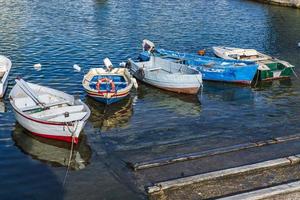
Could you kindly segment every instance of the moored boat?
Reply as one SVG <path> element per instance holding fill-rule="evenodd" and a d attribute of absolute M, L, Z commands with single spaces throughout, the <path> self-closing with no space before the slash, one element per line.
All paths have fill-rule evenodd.
<path fill-rule="evenodd" d="M 9 95 L 10 101 L 14 111 L 16 119 L 23 127 L 34 135 L 42 137 L 70 142 L 78 143 L 78 137 L 86 122 L 90 115 L 90 111 L 86 104 L 83 103 L 80 99 L 76 99 L 72 96 L 60 91 L 35 84 L 26 82 L 21 79 L 16 79 L 16 84 L 11 91 Z"/>
<path fill-rule="evenodd" d="M 292 75 L 294 66 L 289 63 L 288 62 L 277 59 L 259 52 L 257 50 L 253 49 L 246 49 L 229 47 L 217 46 L 212 48 L 215 55 L 221 58 L 234 60 L 251 61 L 255 62 L 259 65 L 258 70 L 258 78 L 263 81 L 268 80 L 288 78 Z"/>
<path fill-rule="evenodd" d="M 131 73 L 139 80 L 156 87 L 166 90 L 179 93 L 192 94 L 197 94 L 199 90 L 202 85 L 202 77 L 201 73 L 196 70 L 191 68 L 188 66 L 183 64 L 177 63 L 158 57 L 151 56 L 149 61 L 141 62 L 135 62 L 129 58 L 128 65 Z"/>
<path fill-rule="evenodd" d="M 125 98 L 129 93 L 133 86 L 137 88 L 138 87 L 135 78 L 132 77 L 126 68 L 114 68 L 109 60 L 104 59 L 104 63 L 107 69 L 99 68 L 94 68 L 90 69 L 88 73 L 83 77 L 82 84 L 87 94 L 96 100 L 106 104 L 111 104 L 119 101 Z"/>
<path fill-rule="evenodd" d="M 12 64 L 10 60 L 7 57 L 0 55 L 0 97 L 1 99 L 4 95 L 7 87 L 8 81 L 8 76 L 11 69 Z"/>
<path fill-rule="evenodd" d="M 203 80 L 216 81 L 235 83 L 244 84 L 251 84 L 255 76 L 258 66 L 255 62 L 244 61 L 230 60 L 205 56 L 200 56 L 195 54 L 187 53 L 182 53 L 174 51 L 157 48 L 153 47 L 149 48 L 153 43 L 149 43 L 145 39 L 143 42 L 143 52 L 139 56 L 140 60 L 144 61 L 149 60 L 150 56 L 153 55 L 165 58 L 173 61 L 174 62 L 178 62 L 189 65 L 193 68 L 201 72 L 203 76 Z"/>

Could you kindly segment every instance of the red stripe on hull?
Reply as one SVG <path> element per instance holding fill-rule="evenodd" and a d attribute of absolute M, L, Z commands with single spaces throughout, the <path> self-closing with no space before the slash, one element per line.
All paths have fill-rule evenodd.
<path fill-rule="evenodd" d="M 70 136 L 61 136 L 49 135 L 38 133 L 37 133 L 30 131 L 30 133 L 36 136 L 37 136 L 50 139 L 58 140 L 67 142 L 72 143 L 72 137 Z M 77 144 L 78 142 L 78 137 L 74 137 L 74 143 Z"/>
<path fill-rule="evenodd" d="M 87 92 L 89 96 L 96 97 L 106 98 L 106 95 L 104 95 L 93 93 Z M 111 98 L 120 97 L 126 96 L 130 93 L 125 93 L 123 94 L 118 94 L 111 96 Z"/>
<path fill-rule="evenodd" d="M 22 113 L 15 109 L 14 108 L 15 112 L 16 112 L 23 117 L 29 120 L 33 121 L 37 123 L 49 125 L 63 126 L 67 125 L 65 123 L 55 122 L 41 121 L 27 116 L 22 114 Z"/>
<path fill-rule="evenodd" d="M 107 98 L 103 95 L 100 95 L 89 93 L 87 94 L 92 97 L 96 97 Z M 110 98 L 110 99 L 114 98 L 123 97 L 127 96 L 129 93 L 125 93 L 127 94 L 118 95 L 114 95 L 111 97 Z"/>
<path fill-rule="evenodd" d="M 290 79 L 290 77 L 288 76 L 282 76 L 280 77 L 275 77 L 262 79 L 262 81 L 268 81 L 279 80 Z"/>

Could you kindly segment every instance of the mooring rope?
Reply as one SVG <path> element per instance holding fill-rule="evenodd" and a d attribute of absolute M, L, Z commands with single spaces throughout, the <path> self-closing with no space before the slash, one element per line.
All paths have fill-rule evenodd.
<path fill-rule="evenodd" d="M 79 122 L 79 121 L 76 121 L 71 125 L 74 126 L 76 122 L 78 123 L 76 125 L 74 131 L 72 131 L 68 125 L 68 123 L 66 123 L 67 128 L 70 133 L 71 133 L 72 139 L 71 147 L 70 152 L 67 168 L 64 178 L 63 182 L 63 186 L 65 185 L 67 176 L 68 175 L 71 163 L 71 161 L 73 154 L 74 142 L 75 138 L 75 134 L 78 128 Z"/>
<path fill-rule="evenodd" d="M 291 69 L 296 78 L 299 79 L 299 78 L 294 69 L 292 67 Z"/>
<path fill-rule="evenodd" d="M 258 82 L 259 76 L 261 75 L 261 71 L 259 70 L 257 70 L 257 74 L 256 81 L 254 85 L 254 87 L 256 87 Z"/>

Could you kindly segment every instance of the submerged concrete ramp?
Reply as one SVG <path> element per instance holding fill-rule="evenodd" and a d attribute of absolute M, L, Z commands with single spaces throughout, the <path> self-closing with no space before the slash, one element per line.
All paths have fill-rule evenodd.
<path fill-rule="evenodd" d="M 300 187 L 300 182 L 296 182 L 288 184 L 282 184 L 289 181 L 300 179 L 300 155 L 295 155 L 286 157 L 253 164 L 216 171 L 192 176 L 166 181 L 156 183 L 147 189 L 150 199 L 198 199 L 216 199 L 218 198 L 230 200 L 243 199 L 267 199 L 276 196 L 280 199 L 279 196 L 288 194 L 292 196 L 298 195 L 298 191 Z M 232 196 L 238 193 L 243 193 L 238 195 Z"/>
<path fill-rule="evenodd" d="M 294 182 L 280 185 L 272 187 L 259 190 L 257 190 L 236 195 L 228 197 L 216 199 L 219 200 L 277 200 L 281 199 L 290 200 L 300 199 L 300 181 L 296 181 L 298 182 Z"/>

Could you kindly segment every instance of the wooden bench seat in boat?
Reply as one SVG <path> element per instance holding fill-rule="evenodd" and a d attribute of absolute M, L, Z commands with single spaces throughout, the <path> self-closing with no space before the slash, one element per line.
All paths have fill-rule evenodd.
<path fill-rule="evenodd" d="M 87 112 L 77 112 L 73 113 L 69 113 L 68 117 L 63 114 L 52 116 L 50 119 L 50 117 L 46 119 L 42 119 L 44 120 L 54 122 L 68 122 L 77 121 L 83 119 L 87 114 Z"/>
<path fill-rule="evenodd" d="M 32 117 L 41 119 L 52 118 L 54 116 L 63 114 L 67 112 L 70 113 L 79 112 L 83 110 L 84 108 L 84 106 L 82 105 L 78 105 L 74 106 L 68 106 L 53 108 L 41 111 L 42 112 L 37 112 L 29 115 Z"/>
<path fill-rule="evenodd" d="M 43 106 L 47 108 L 56 106 L 64 104 L 72 105 L 70 101 L 65 100 L 63 101 L 59 101 L 47 104 L 43 104 L 45 105 Z M 23 112 L 24 112 L 37 109 L 42 107 L 39 105 L 35 105 L 33 106 L 25 107 L 21 109 Z"/>

